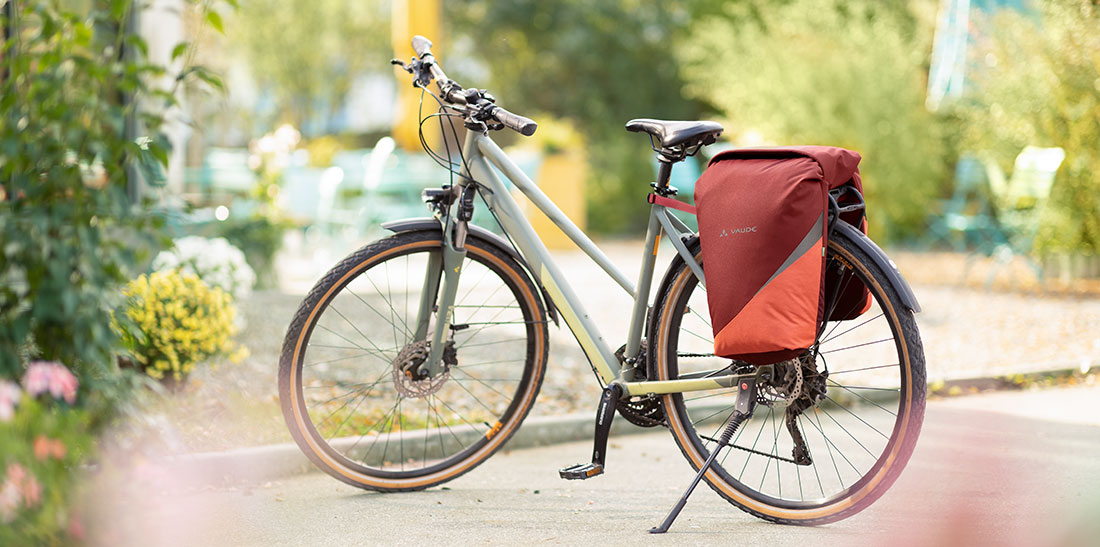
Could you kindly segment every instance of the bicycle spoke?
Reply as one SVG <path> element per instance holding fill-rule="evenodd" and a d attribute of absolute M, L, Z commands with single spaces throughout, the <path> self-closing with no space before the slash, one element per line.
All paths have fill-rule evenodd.
<path fill-rule="evenodd" d="M 464 349 L 474 347 L 479 347 L 498 344 L 502 343 L 515 342 L 520 341 L 518 342 L 526 341 L 526 339 L 511 339 L 507 340 L 500 340 L 492 342 L 477 344 L 466 344 L 460 345 L 456 344 L 456 349 Z"/>
<path fill-rule="evenodd" d="M 386 304 L 390 311 L 390 323 L 391 327 L 394 331 L 394 337 L 395 345 L 397 344 L 396 329 L 396 323 L 393 319 L 396 315 L 396 310 L 394 309 L 391 301 L 386 300 Z M 384 299 L 385 299 L 377 285 L 371 277 L 370 272 L 366 272 L 363 276 L 369 281 L 378 295 Z M 346 287 L 349 292 L 370 308 L 377 314 L 384 319 L 386 318 L 355 293 L 350 287 Z M 413 334 L 409 330 L 407 325 L 401 324 L 406 336 Z"/>
<path fill-rule="evenodd" d="M 348 286 L 344 287 L 350 294 L 356 298 L 369 309 L 385 321 L 387 317 L 382 314 L 364 299 Z M 370 279 L 369 274 L 364 274 L 363 276 L 374 285 L 373 280 Z M 391 320 L 388 322 L 392 325 L 394 325 L 391 314 Z M 375 291 L 380 292 L 375 285 Z M 391 312 L 392 310 L 392 306 L 390 306 Z"/>
<path fill-rule="evenodd" d="M 751 447 L 751 450 L 755 450 L 764 427 L 766 420 L 761 420 L 760 428 L 757 433 L 757 435 Z M 743 475 L 746 469 L 751 458 L 752 454 L 751 453 L 746 457 L 745 462 L 740 474 L 737 480 L 741 481 Z M 772 407 L 768 407 L 769 409 L 769 417 L 773 411 Z"/>
<path fill-rule="evenodd" d="M 899 392 L 901 388 L 884 388 L 864 386 L 857 386 L 843 385 L 834 382 L 834 385 L 846 389 L 858 389 L 879 391 L 894 392 Z"/>
<path fill-rule="evenodd" d="M 494 361 L 482 362 L 477 362 L 468 364 L 462 363 L 458 365 L 466 369 L 484 366 L 493 365 L 512 363 L 521 363 L 524 361 L 515 359 L 509 360 Z"/>
<path fill-rule="evenodd" d="M 825 493 L 822 481 L 817 467 L 818 463 L 816 458 L 813 458 L 814 463 L 812 465 L 817 482 L 821 493 L 821 497 L 824 498 L 825 497 Z M 801 431 L 808 431 L 802 423 L 802 416 L 801 414 L 796 417 L 796 421 L 800 427 Z M 813 457 L 812 453 L 810 457 Z"/>
<path fill-rule="evenodd" d="M 823 339 L 819 343 L 819 345 L 827 343 L 829 341 L 844 335 L 853 331 L 858 328 L 863 326 L 881 317 L 884 317 L 885 313 L 879 313 L 879 314 L 853 327 L 833 336 Z M 838 325 L 842 322 L 838 321 L 837 323 Z M 834 330 L 836 328 L 834 325 Z"/>
<path fill-rule="evenodd" d="M 334 363 L 351 359 L 356 359 L 364 356 L 365 355 L 375 355 L 368 350 L 366 352 L 356 355 L 328 360 L 315 363 L 307 364 L 303 365 L 303 368 L 307 368 Z"/>
<path fill-rule="evenodd" d="M 880 405 L 874 401 L 863 396 L 856 392 L 850 390 L 841 385 L 836 383 L 829 380 L 831 384 L 837 387 L 841 387 L 853 395 L 864 401 L 869 403 L 896 417 L 897 415 L 896 413 Z"/>
<path fill-rule="evenodd" d="M 900 366 L 896 362 L 895 364 L 874 366 L 854 369 L 850 369 L 841 371 L 830 371 L 829 374 L 830 377 L 834 376 L 838 374 L 854 372 L 872 370 L 894 367 Z"/>
<path fill-rule="evenodd" d="M 867 453 L 873 458 L 876 457 L 874 453 L 867 449 L 865 445 L 858 439 L 834 417 L 824 407 L 819 409 L 829 418 Z M 853 465 L 854 469 L 859 472 Z"/>
<path fill-rule="evenodd" d="M 686 402 L 698 400 L 712 397 L 726 395 L 730 395 L 730 392 L 719 392 L 711 394 L 695 397 L 687 399 L 684 399 L 685 404 Z"/>
<path fill-rule="evenodd" d="M 865 425 L 873 430 L 885 439 L 889 441 L 889 436 L 881 432 L 881 431 L 865 421 L 865 420 L 854 413 L 845 406 L 841 404 L 834 399 L 830 397 L 826 396 L 826 399 L 832 402 Z M 875 456 L 872 454 L 873 458 Z"/>
<path fill-rule="evenodd" d="M 816 425 L 811 422 L 820 434 L 828 447 L 836 448 L 837 452 L 841 457 L 845 461 L 858 473 L 858 470 L 844 454 L 828 437 L 824 432 L 821 424 L 820 417 L 817 411 L 819 407 L 814 407 L 814 412 L 817 423 Z M 834 468 L 836 469 L 838 480 L 841 481 L 841 486 L 844 486 L 843 480 L 835 459 L 833 459 Z M 830 449 L 830 456 L 832 459 L 832 450 Z"/>
<path fill-rule="evenodd" d="M 384 426 L 397 405 L 400 401 L 397 402 L 383 417 L 366 431 L 359 436 L 355 443 L 345 451 L 345 454 L 350 454 L 354 448 L 356 448 L 363 439 L 370 435 L 371 432 L 375 430 L 376 427 Z M 381 429 L 379 429 L 378 434 L 375 435 L 371 445 L 361 459 L 365 462 L 367 455 L 368 457 L 378 439 L 381 435 Z"/>
<path fill-rule="evenodd" d="M 699 339 L 710 344 L 713 344 L 712 340 L 702 336 L 696 333 L 685 328 L 684 329 L 680 329 L 683 331 L 694 336 Z"/>
<path fill-rule="evenodd" d="M 692 422 L 692 426 L 702 423 L 715 416 L 724 412 L 728 411 L 731 407 L 725 407 L 701 419 Z M 714 438 L 717 434 L 717 430 L 710 436 Z M 722 429 L 724 424 L 719 424 L 718 430 Z"/>
<path fill-rule="evenodd" d="M 485 407 L 486 411 L 493 414 L 493 409 L 487 406 L 475 395 L 469 390 L 466 390 L 466 386 L 460 382 L 456 381 L 454 384 L 462 388 L 466 393 L 470 393 L 470 396 L 474 398 L 475 401 Z M 508 396 L 498 391 L 491 385 L 489 385 L 475 378 L 468 373 L 455 368 L 453 370 L 461 372 L 468 376 L 476 382 L 480 383 L 486 387 L 490 390 L 492 390 L 502 397 L 506 397 Z"/>
<path fill-rule="evenodd" d="M 850 349 L 867 346 L 884 342 L 894 341 L 892 337 L 878 340 L 850 346 L 833 350 L 825 351 L 819 353 L 824 354 L 833 353 Z"/>

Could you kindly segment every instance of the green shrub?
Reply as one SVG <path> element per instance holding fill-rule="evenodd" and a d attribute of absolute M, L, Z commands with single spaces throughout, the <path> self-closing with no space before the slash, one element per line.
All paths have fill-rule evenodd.
<path fill-rule="evenodd" d="M 905 2 L 795 0 L 779 4 L 758 0 L 728 5 L 693 25 L 691 37 L 678 50 L 689 85 L 688 93 L 714 104 L 727 119 L 727 133 L 737 146 L 739 134 L 757 131 L 769 142 L 782 145 L 817 144 L 849 148 L 862 153 L 861 169 L 869 208 L 870 229 L 876 238 L 895 241 L 920 234 L 931 201 L 940 193 L 948 152 L 942 122 L 924 108 L 926 63 L 932 32 L 931 25 L 922 25 Z"/>

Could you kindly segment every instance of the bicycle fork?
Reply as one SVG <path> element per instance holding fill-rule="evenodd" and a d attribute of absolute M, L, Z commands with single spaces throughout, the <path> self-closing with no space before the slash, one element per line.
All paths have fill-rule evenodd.
<path fill-rule="evenodd" d="M 467 233 L 465 220 L 451 224 L 452 230 L 444 229 L 441 255 L 430 253 L 429 263 L 418 308 L 417 327 L 414 340 L 425 340 L 429 333 L 429 325 L 432 312 L 436 313 L 437 321 L 431 336 L 428 359 L 420 366 L 420 375 L 427 377 L 433 377 L 444 369 L 443 356 L 446 339 L 450 330 L 458 284 L 466 254 L 465 241 Z M 450 235 L 450 231 L 454 234 L 453 241 Z"/>

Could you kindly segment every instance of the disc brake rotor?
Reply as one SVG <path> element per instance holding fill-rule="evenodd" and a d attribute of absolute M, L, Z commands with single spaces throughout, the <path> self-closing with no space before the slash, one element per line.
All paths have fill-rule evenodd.
<path fill-rule="evenodd" d="M 409 398 L 423 398 L 436 392 L 446 383 L 450 375 L 450 369 L 448 365 L 439 374 L 425 378 L 418 378 L 420 366 L 427 360 L 430 352 L 430 341 L 419 341 L 408 345 L 394 358 L 392 375 L 394 385 L 398 392 Z"/>

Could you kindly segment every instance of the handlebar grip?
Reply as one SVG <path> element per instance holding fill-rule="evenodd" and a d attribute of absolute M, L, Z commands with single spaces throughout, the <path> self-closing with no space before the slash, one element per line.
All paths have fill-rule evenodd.
<path fill-rule="evenodd" d="M 419 35 L 415 35 L 411 40 L 411 44 L 417 57 L 422 57 L 426 54 L 430 54 L 430 50 L 433 44 L 430 40 L 423 36 Z"/>
<path fill-rule="evenodd" d="M 514 114 L 498 106 L 493 109 L 492 117 L 504 125 L 520 133 L 525 136 L 531 136 L 537 131 L 537 123 L 526 117 Z"/>

